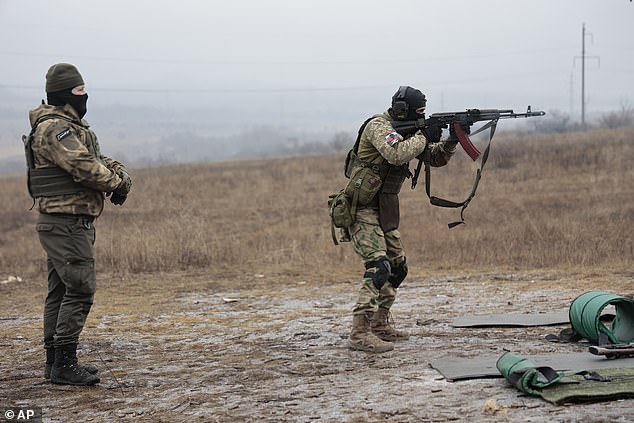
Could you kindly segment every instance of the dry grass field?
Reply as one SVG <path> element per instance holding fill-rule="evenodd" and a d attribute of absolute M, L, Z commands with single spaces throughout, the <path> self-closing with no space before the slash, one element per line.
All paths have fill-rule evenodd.
<path fill-rule="evenodd" d="M 458 219 L 459 211 L 429 206 L 422 179 L 414 192 L 405 185 L 402 196 L 402 232 L 410 261 L 415 269 L 544 268 L 613 266 L 629 268 L 634 254 L 634 129 L 507 139 L 503 133 L 496 138 L 476 196 L 466 211 L 467 224 L 448 231 L 446 223 Z M 98 223 L 97 269 L 120 274 L 199 269 L 236 272 L 295 272 L 303 276 L 326 275 L 358 265 L 349 245 L 332 246 L 326 206 L 327 195 L 345 186 L 341 155 L 268 160 L 174 166 L 133 170 L 134 184 L 129 200 L 121 209 L 108 204 Z M 38 212 L 28 212 L 31 202 L 25 189 L 24 177 L 4 178 L 0 193 L 0 272 L 25 275 L 43 271 L 43 259 L 33 226 Z M 461 201 L 471 189 L 475 167 L 461 150 L 447 167 L 432 170 L 432 194 Z"/>
<path fill-rule="evenodd" d="M 503 329 L 457 329 L 450 326 L 451 319 L 465 314 L 565 309 L 576 296 L 588 290 L 605 290 L 625 294 L 634 292 L 634 128 L 554 135 L 526 136 L 497 135 L 476 196 L 465 213 L 467 224 L 449 230 L 445 224 L 458 219 L 458 211 L 429 206 L 422 179 L 414 192 L 405 185 L 401 199 L 401 227 L 411 271 L 395 307 L 397 322 L 413 336 L 390 353 L 374 356 L 347 350 L 345 342 L 362 267 L 349 245 L 332 245 L 326 206 L 327 195 L 344 187 L 343 154 L 292 158 L 132 169 L 134 184 L 130 198 L 122 208 L 108 204 L 97 226 L 98 293 L 82 338 L 80 359 L 101 367 L 101 384 L 87 388 L 50 385 L 42 379 L 41 314 L 45 288 L 44 256 L 33 227 L 38 214 L 30 209 L 23 176 L 2 178 L 0 194 L 0 406 L 43 406 L 45 422 L 171 421 L 334 421 L 366 422 L 523 421 L 634 421 L 634 399 L 575 406 L 554 406 L 539 399 L 523 396 L 498 378 L 449 383 L 427 365 L 432 359 L 454 355 L 465 357 L 502 353 L 504 347 L 520 354 L 583 351 L 585 346 L 547 343 L 542 336 L 559 328 Z M 460 201 L 471 189 L 475 167 L 461 150 L 447 167 L 432 170 L 432 194 Z"/>

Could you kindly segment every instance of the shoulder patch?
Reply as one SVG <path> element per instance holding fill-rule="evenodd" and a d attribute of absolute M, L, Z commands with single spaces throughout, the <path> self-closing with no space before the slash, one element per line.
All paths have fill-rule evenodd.
<path fill-rule="evenodd" d="M 69 135 L 70 135 L 70 129 L 68 128 L 63 131 L 57 134 L 56 137 L 58 141 L 60 141 Z"/>
<path fill-rule="evenodd" d="M 394 146 L 399 140 L 399 134 L 396 132 L 392 132 L 385 136 L 386 141 L 390 146 Z"/>

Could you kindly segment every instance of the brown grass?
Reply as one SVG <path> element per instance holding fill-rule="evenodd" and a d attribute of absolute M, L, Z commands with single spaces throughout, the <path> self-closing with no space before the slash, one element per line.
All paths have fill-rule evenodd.
<path fill-rule="evenodd" d="M 402 217 L 401 228 L 412 270 L 435 269 L 594 267 L 631 268 L 634 255 L 634 169 L 634 129 L 622 129 L 570 134 L 516 137 L 498 133 L 477 194 L 465 214 L 468 224 L 449 230 L 445 224 L 458 218 L 458 211 L 432 207 L 425 196 L 423 178 L 414 192 L 405 185 L 401 198 Z M 109 204 L 97 223 L 97 269 L 118 273 L 163 272 L 197 269 L 212 273 L 275 272 L 309 278 L 311 274 L 323 276 L 359 265 L 350 245 L 333 246 L 326 207 L 327 195 L 342 188 L 346 182 L 342 170 L 343 156 L 336 155 L 174 166 L 132 170 L 134 185 L 129 201 L 121 208 Z M 31 204 L 23 177 L 4 178 L 0 187 L 0 277 L 42 272 L 45 258 L 33 227 L 38 211 L 27 211 Z M 432 170 L 432 193 L 459 201 L 470 191 L 475 167 L 461 151 L 446 168 Z"/>

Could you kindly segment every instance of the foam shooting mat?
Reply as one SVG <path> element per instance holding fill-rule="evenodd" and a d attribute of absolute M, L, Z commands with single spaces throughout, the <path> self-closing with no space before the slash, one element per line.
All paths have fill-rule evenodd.
<path fill-rule="evenodd" d="M 462 316 L 452 320 L 451 327 L 519 327 L 542 326 L 547 326 L 565 324 L 570 323 L 568 310 L 539 313 L 515 313 L 487 314 L 467 316 Z"/>
<path fill-rule="evenodd" d="M 620 368 L 634 368 L 634 357 L 621 358 L 614 360 L 610 360 L 584 352 L 576 353 L 544 354 L 525 357 L 531 361 L 540 365 L 550 367 L 557 371 L 571 371 L 594 370 L 619 367 Z M 496 366 L 499 355 L 489 355 L 476 358 L 444 357 L 431 361 L 430 366 L 439 372 L 449 381 L 455 381 L 480 378 L 493 378 L 502 377 Z"/>

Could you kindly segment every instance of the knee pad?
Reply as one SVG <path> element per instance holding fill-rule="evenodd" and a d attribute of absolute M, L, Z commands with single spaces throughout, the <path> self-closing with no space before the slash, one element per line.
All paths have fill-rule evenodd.
<path fill-rule="evenodd" d="M 365 263 L 366 272 L 364 274 L 364 278 L 368 278 L 372 279 L 373 284 L 379 291 L 383 285 L 387 282 L 391 272 L 391 267 L 389 261 L 387 257 L 382 257 L 376 260 Z"/>
<path fill-rule="evenodd" d="M 395 289 L 398 288 L 408 274 L 408 268 L 406 258 L 403 258 L 403 261 L 392 269 L 388 279 L 391 284 Z"/>

